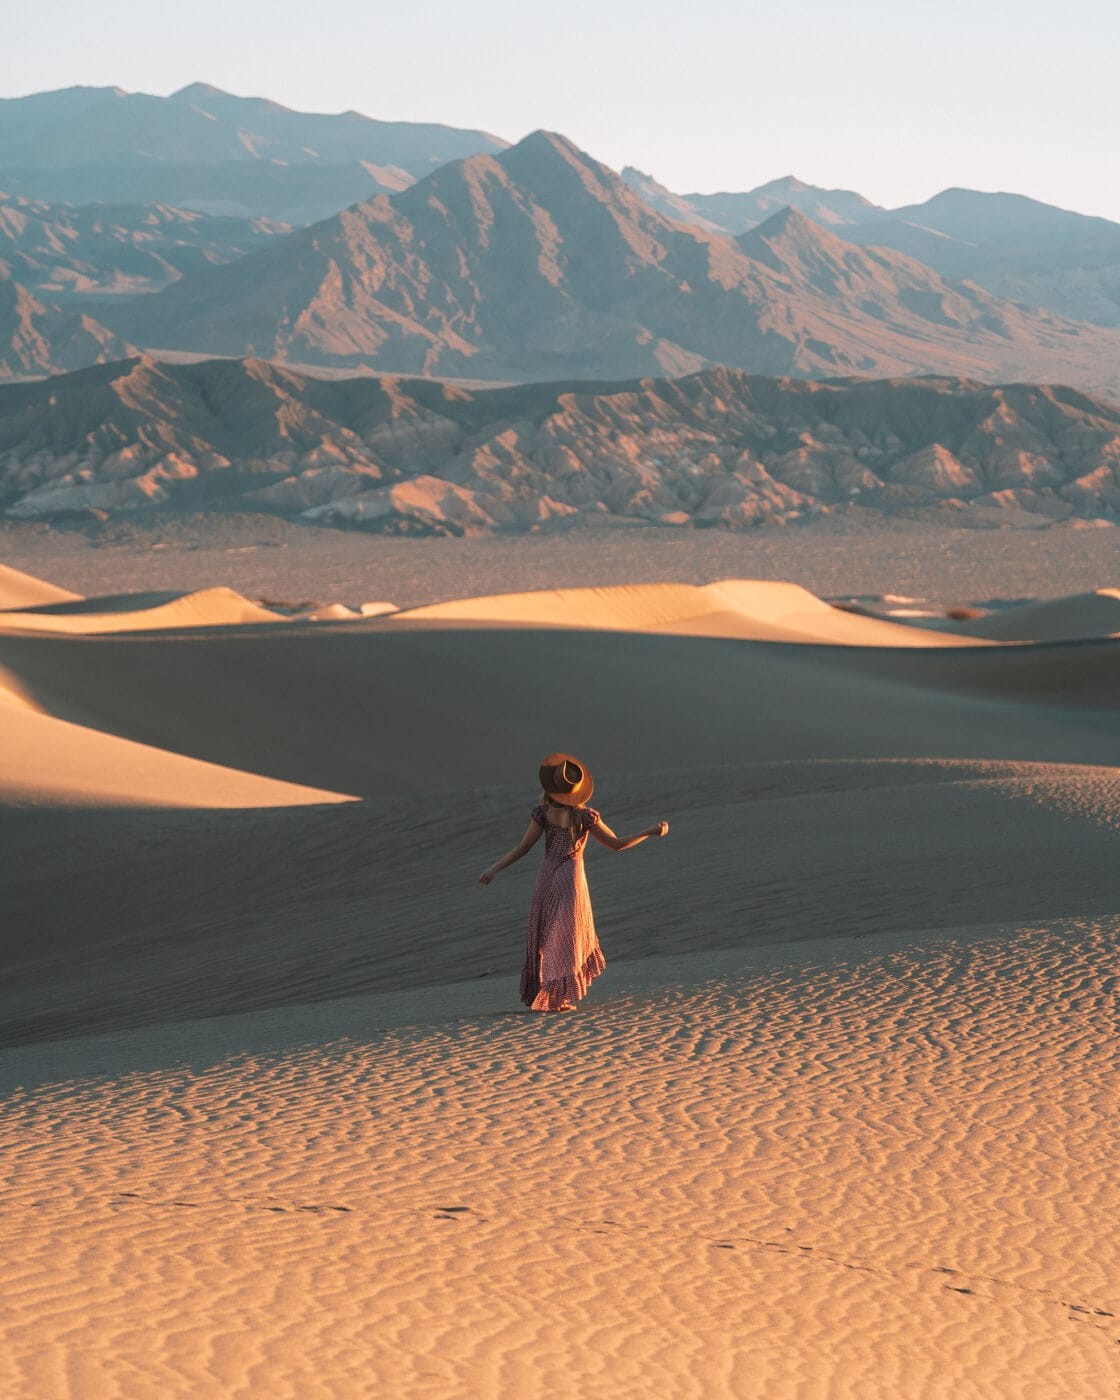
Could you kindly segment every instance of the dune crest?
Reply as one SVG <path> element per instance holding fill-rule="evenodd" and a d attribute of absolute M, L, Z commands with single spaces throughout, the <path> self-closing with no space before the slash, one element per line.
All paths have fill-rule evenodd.
<path fill-rule="evenodd" d="M 255 808 L 352 801 L 347 794 L 287 782 L 194 758 L 73 722 L 74 703 L 47 703 L 12 670 L 0 666 L 0 703 L 4 720 L 0 730 L 0 804 L 90 807 Z M 281 620 L 278 615 L 249 602 L 229 588 L 217 587 L 166 599 L 167 595 L 127 595 L 86 599 L 37 578 L 0 565 L 0 601 L 16 611 L 0 611 L 0 634 L 45 633 L 65 636 L 188 627 L 212 627 Z M 65 667 L 60 679 L 63 696 L 82 686 L 66 679 Z"/>
<path fill-rule="evenodd" d="M 80 595 L 0 563 L 0 611 L 33 607 L 77 600 Z"/>
<path fill-rule="evenodd" d="M 733 638 L 751 640 L 857 646 L 938 647 L 974 644 L 972 639 L 921 631 L 898 623 L 842 612 L 796 584 L 758 580 L 727 579 L 700 586 L 665 583 L 548 590 L 462 599 L 401 611 L 393 620 L 470 621 Z"/>
<path fill-rule="evenodd" d="M 0 703 L 3 707 L 0 729 L 0 804 L 27 804 L 74 807 L 259 808 L 347 802 L 348 795 L 272 779 L 111 735 L 40 712 L 0 670 Z"/>
<path fill-rule="evenodd" d="M 1101 588 L 1089 592 L 1025 604 L 989 613 L 983 617 L 956 625 L 953 629 L 956 634 L 1004 642 L 1053 642 L 1117 636 L 1120 632 L 1120 588 Z"/>
<path fill-rule="evenodd" d="M 105 598 L 89 598 L 73 602 L 59 602 L 0 615 L 0 629 L 68 634 L 91 634 L 174 628 L 213 627 L 282 621 L 280 615 L 249 600 L 228 587 L 213 587 L 179 595 L 122 595 Z"/>

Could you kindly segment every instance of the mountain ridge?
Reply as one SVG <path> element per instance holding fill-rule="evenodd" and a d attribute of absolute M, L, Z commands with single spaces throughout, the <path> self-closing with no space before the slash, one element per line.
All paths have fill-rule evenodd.
<path fill-rule="evenodd" d="M 634 523 L 740 529 L 857 511 L 886 519 L 915 515 L 986 526 L 1075 520 L 1120 521 L 1120 408 L 1064 386 L 986 385 L 957 378 L 810 381 L 715 368 L 678 379 L 528 384 L 478 389 L 433 380 L 396 377 L 319 379 L 261 360 L 165 364 L 141 356 L 36 383 L 0 387 L 0 511 L 14 519 L 100 518 L 164 510 L 233 509 L 391 533 L 465 534 Z"/>
<path fill-rule="evenodd" d="M 0 262 L 36 296 L 69 298 L 137 294 L 159 290 L 185 272 L 207 264 L 232 261 L 289 231 L 288 226 L 261 219 L 248 220 L 216 217 L 167 205 L 57 205 L 0 192 Z"/>
<path fill-rule="evenodd" d="M 385 122 L 359 114 L 302 113 L 265 98 L 245 98 L 196 82 L 167 97 L 112 88 L 81 87 L 0 100 L 0 189 L 54 203 L 167 203 L 217 215 L 278 218 L 290 223 L 309 223 L 382 189 L 399 189 L 450 159 L 481 151 L 504 149 L 505 142 L 491 134 L 434 123 Z"/>
<path fill-rule="evenodd" d="M 971 280 L 998 296 L 1070 318 L 1108 327 L 1120 327 L 1120 224 L 1095 216 L 1082 214 L 1011 192 L 986 192 L 951 186 L 921 203 L 889 209 L 874 205 L 853 191 L 829 190 L 788 177 L 740 194 L 678 195 L 628 167 L 627 178 L 634 187 L 644 189 L 653 205 L 706 229 L 742 236 L 770 216 L 764 200 L 774 192 L 846 240 L 864 246 L 887 247 L 917 259 L 948 278 Z"/>
<path fill-rule="evenodd" d="M 92 316 L 42 301 L 19 282 L 7 275 L 5 265 L 0 262 L 0 379 L 36 378 L 93 364 L 104 363 L 135 352 L 135 347 Z"/>
<path fill-rule="evenodd" d="M 948 283 L 931 269 L 890 250 L 867 250 L 842 241 L 803 216 L 776 214 L 777 224 L 738 241 L 668 218 L 652 208 L 616 173 L 556 133 L 535 132 L 505 151 L 450 162 L 396 196 L 381 195 L 283 239 L 227 268 L 207 269 L 111 315 L 109 322 L 135 345 L 401 372 L 506 380 L 681 374 L 718 362 L 760 373 L 891 375 L 936 372 L 987 378 L 1069 379 L 1093 391 L 1120 391 L 1120 336 L 1013 307 L 966 282 Z M 795 229 L 803 252 L 777 266 L 767 238 L 777 229 L 788 242 Z"/>

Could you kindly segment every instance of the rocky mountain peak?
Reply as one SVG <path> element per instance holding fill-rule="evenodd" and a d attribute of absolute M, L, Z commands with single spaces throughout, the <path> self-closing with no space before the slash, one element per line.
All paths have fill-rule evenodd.
<path fill-rule="evenodd" d="M 737 244 L 747 255 L 775 268 L 783 268 L 792 260 L 801 260 L 808 254 L 818 263 L 822 258 L 843 263 L 852 248 L 792 205 L 786 205 L 764 222 L 736 239 Z"/>
<path fill-rule="evenodd" d="M 169 100 L 192 103 L 211 98 L 230 98 L 231 94 L 210 84 L 199 81 L 187 85 L 171 94 Z"/>

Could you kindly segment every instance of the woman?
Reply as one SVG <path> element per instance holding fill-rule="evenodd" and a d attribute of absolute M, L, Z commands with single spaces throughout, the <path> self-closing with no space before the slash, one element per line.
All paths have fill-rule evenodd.
<path fill-rule="evenodd" d="M 545 758 L 539 771 L 543 802 L 533 809 L 529 825 L 519 844 L 480 876 L 480 884 L 490 884 L 497 873 L 524 856 L 544 832 L 545 850 L 530 907 L 526 959 L 521 978 L 521 1000 L 534 1011 L 571 1011 L 606 965 L 596 934 L 583 860 L 588 834 L 614 851 L 624 851 L 652 836 L 666 837 L 670 824 L 664 820 L 629 837 L 617 836 L 595 810 L 584 805 L 593 792 L 593 779 L 585 766 L 569 754 L 554 753 Z"/>

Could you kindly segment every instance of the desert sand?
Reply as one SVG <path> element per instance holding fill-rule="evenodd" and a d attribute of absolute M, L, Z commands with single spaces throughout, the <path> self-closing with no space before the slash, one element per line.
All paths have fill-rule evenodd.
<path fill-rule="evenodd" d="M 665 584 L 545 590 L 451 601 L 399 611 L 395 620 L 479 621 L 520 626 L 574 626 L 601 630 L 723 637 L 760 641 L 828 643 L 853 646 L 919 647 L 968 644 L 968 636 L 931 635 L 889 621 L 843 613 L 797 585 L 780 582 L 723 580 L 700 586 Z"/>
<path fill-rule="evenodd" d="M 998 641 L 1018 641 L 1022 642 L 1074 640 L 1094 636 L 1120 636 L 1120 588 L 1101 588 L 1080 595 L 1025 604 L 1002 610 L 997 614 L 961 623 L 953 629 L 960 636 L 974 635 Z"/>
<path fill-rule="evenodd" d="M 800 586 L 745 579 L 465 597 L 372 617 L 285 618 L 211 580 L 180 599 L 67 597 L 6 572 L 0 615 L 0 1147 L 5 1173 L 0 1392 L 13 1397 L 324 1396 L 887 1397 L 1114 1397 L 1120 1384 L 1120 1247 L 1116 1243 L 1116 957 L 1120 940 L 1120 631 L 1111 590 L 999 610 L 941 632 L 836 610 Z M 556 745 L 586 755 L 598 778 L 594 803 L 623 832 L 667 816 L 673 835 L 621 856 L 593 850 L 588 875 L 609 969 L 574 1017 L 534 1017 L 518 1007 L 516 987 L 534 856 L 483 889 L 476 875 L 524 829 L 540 754 Z M 396 595 L 380 576 L 367 596 Z"/>
<path fill-rule="evenodd" d="M 76 600 L 79 595 L 13 568 L 0 564 L 0 610 L 31 608 Z"/>
<path fill-rule="evenodd" d="M 167 593 L 114 595 L 98 598 L 70 598 L 64 601 L 28 604 L 6 610 L 2 615 L 4 629 L 77 634 L 217 626 L 276 621 L 279 615 L 248 600 L 229 588 L 217 587 L 184 594 Z"/>

